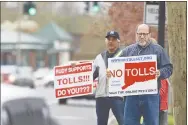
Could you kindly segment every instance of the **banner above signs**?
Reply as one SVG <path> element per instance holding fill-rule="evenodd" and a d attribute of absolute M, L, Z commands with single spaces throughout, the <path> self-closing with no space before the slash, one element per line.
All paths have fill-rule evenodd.
<path fill-rule="evenodd" d="M 67 98 L 71 97 L 80 96 L 91 94 L 93 93 L 93 78 L 92 67 L 92 63 L 80 63 L 73 67 L 71 65 L 59 66 L 55 66 L 54 69 L 54 86 L 56 98 Z"/>
<path fill-rule="evenodd" d="M 109 96 L 126 96 L 135 95 L 152 94 L 156 94 L 158 93 L 158 89 L 157 80 L 155 73 L 157 69 L 157 60 L 156 55 L 145 55 L 143 56 L 121 57 L 112 58 L 108 59 L 108 64 L 109 69 L 111 72 L 111 78 L 109 78 Z"/>

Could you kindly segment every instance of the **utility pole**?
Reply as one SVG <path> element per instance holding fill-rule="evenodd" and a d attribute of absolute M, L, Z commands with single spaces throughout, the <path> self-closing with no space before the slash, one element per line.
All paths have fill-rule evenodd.
<path fill-rule="evenodd" d="M 165 1 L 160 1 L 159 4 L 159 11 L 158 26 L 158 44 L 162 46 L 164 49 L 165 45 L 164 47 L 165 35 Z"/>
<path fill-rule="evenodd" d="M 17 72 L 18 72 L 19 67 L 21 63 L 21 51 L 20 47 L 21 39 L 21 30 L 20 32 L 21 26 L 21 20 L 22 22 L 21 18 L 19 19 L 18 17 L 18 25 L 17 29 L 18 37 L 17 36 L 18 40 L 17 38 L 16 51 L 16 58 Z M 18 6 L 19 8 L 17 9 L 21 12 L 19 13 L 22 13 L 22 3 L 21 2 L 17 3 L 20 4 Z M 18 16 L 19 18 L 19 14 L 18 12 Z"/>

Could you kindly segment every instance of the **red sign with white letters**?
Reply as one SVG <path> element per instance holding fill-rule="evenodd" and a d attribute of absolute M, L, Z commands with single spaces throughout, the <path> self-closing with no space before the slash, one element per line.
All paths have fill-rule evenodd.
<path fill-rule="evenodd" d="M 138 63 L 125 63 L 125 75 L 124 73 L 125 81 L 124 80 L 125 85 L 121 88 L 124 89 L 125 89 L 130 86 L 137 82 L 142 82 L 155 79 L 156 75 L 155 76 L 156 66 L 156 62 L 142 62 Z"/>

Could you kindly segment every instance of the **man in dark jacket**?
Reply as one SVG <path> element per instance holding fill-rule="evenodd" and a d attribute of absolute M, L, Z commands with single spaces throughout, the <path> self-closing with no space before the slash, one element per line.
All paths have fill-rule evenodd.
<path fill-rule="evenodd" d="M 153 54 L 157 56 L 157 67 L 156 76 L 158 77 L 158 81 L 160 81 L 163 79 L 169 78 L 172 74 L 173 67 L 164 49 L 159 45 L 151 42 L 150 39 L 151 35 L 150 28 L 147 24 L 142 24 L 137 27 L 136 34 L 136 43 L 129 46 L 124 49 L 123 55 L 128 56 L 129 56 L 149 55 Z M 159 94 L 153 94 L 149 95 L 143 95 L 127 96 L 126 98 L 124 110 L 124 125 L 140 125 L 140 119 L 142 115 L 144 118 L 145 125 L 159 125 L 159 117 L 160 105 L 159 98 L 160 98 Z M 160 88 L 160 82 L 158 82 L 158 88 Z"/>

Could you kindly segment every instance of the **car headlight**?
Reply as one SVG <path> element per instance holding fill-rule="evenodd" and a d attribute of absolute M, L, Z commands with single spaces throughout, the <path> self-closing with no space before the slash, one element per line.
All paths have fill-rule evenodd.
<path fill-rule="evenodd" d="M 10 122 L 9 117 L 7 112 L 4 108 L 1 113 L 1 125 L 9 125 L 9 120 Z"/>
<path fill-rule="evenodd" d="M 9 75 L 9 80 L 10 82 L 14 82 L 16 78 L 14 75 Z"/>

